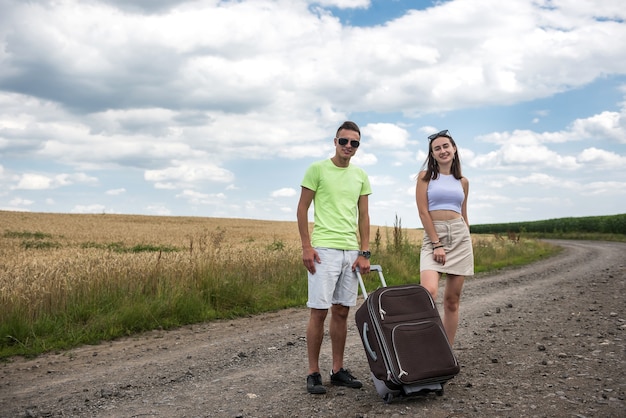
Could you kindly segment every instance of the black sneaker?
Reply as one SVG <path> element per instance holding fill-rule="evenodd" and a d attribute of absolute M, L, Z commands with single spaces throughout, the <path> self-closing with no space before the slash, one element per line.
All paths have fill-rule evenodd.
<path fill-rule="evenodd" d="M 315 394 L 326 394 L 326 389 L 322 383 L 322 378 L 319 372 L 317 372 L 307 376 L 307 389 L 308 393 Z"/>
<path fill-rule="evenodd" d="M 356 379 L 347 369 L 341 368 L 338 372 L 334 373 L 331 370 L 331 383 L 334 385 L 344 386 L 357 389 L 362 387 L 362 382 Z"/>

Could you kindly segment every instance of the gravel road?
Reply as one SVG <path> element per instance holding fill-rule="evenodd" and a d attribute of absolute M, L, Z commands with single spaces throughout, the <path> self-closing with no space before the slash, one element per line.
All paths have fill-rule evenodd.
<path fill-rule="evenodd" d="M 626 417 L 626 243 L 566 241 L 552 241 L 564 248 L 562 254 L 525 267 L 507 270 L 466 280 L 461 307 L 461 319 L 455 350 L 462 368 L 460 374 L 446 385 L 444 396 L 400 399 L 386 405 L 378 396 L 370 379 L 365 354 L 353 321 L 350 325 L 346 353 L 346 364 L 365 384 L 360 390 L 328 386 L 327 395 L 308 395 L 305 389 L 306 359 L 305 331 L 308 314 L 307 309 L 292 309 L 246 318 L 201 324 L 170 331 L 155 331 L 111 342 L 43 355 L 33 359 L 16 359 L 0 364 L 0 417 L 426 417 Z M 324 341 L 321 362 L 330 368 L 330 346 L 328 338 Z M 324 382 L 328 384 L 328 370 L 324 370 Z"/>

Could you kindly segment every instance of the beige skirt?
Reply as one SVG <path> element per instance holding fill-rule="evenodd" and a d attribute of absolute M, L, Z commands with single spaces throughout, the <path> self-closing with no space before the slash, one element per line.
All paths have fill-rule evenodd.
<path fill-rule="evenodd" d="M 474 275 L 474 261 L 472 243 L 469 230 L 463 218 L 462 217 L 447 221 L 433 221 L 435 229 L 446 254 L 446 261 L 444 265 L 435 261 L 433 257 L 433 248 L 432 243 L 427 234 L 424 234 L 420 257 L 420 271 L 426 271 L 431 270 L 443 273 L 454 275 L 470 276 Z"/>

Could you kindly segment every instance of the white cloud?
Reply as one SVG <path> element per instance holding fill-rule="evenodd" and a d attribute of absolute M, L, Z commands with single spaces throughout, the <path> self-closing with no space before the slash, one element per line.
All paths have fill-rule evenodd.
<path fill-rule="evenodd" d="M 502 168 L 513 169 L 523 167 L 552 167 L 565 170 L 578 168 L 579 165 L 574 156 L 563 156 L 547 147 L 536 142 L 530 141 L 526 144 L 521 144 L 517 141 L 513 140 L 509 143 L 504 143 L 499 150 L 480 155 L 471 156 L 463 161 L 473 168 L 492 169 L 497 169 Z"/>
<path fill-rule="evenodd" d="M 587 184 L 581 185 L 583 195 L 588 196 L 594 196 L 601 195 L 614 197 L 617 196 L 624 202 L 624 196 L 626 196 L 626 182 L 606 181 L 601 181 L 599 182 L 592 182 Z M 623 213 L 623 206 L 622 206 L 618 213 Z"/>
<path fill-rule="evenodd" d="M 18 198 L 11 199 L 8 203 L 12 206 L 29 206 L 36 202 L 34 202 L 34 201 L 17 197 Z"/>
<path fill-rule="evenodd" d="M 13 188 L 19 190 L 42 190 L 52 188 L 53 183 L 53 179 L 49 177 L 43 175 L 33 174 L 25 174 L 21 176 L 18 184 Z"/>
<path fill-rule="evenodd" d="M 13 186 L 12 189 L 17 190 L 40 190 L 53 189 L 74 184 L 95 184 L 99 181 L 94 177 L 81 173 L 68 174 L 64 173 L 53 175 L 46 175 L 31 173 L 26 173 L 18 177 L 19 179 L 17 185 Z"/>
<path fill-rule="evenodd" d="M 371 166 L 377 164 L 378 160 L 375 154 L 367 152 L 363 150 L 359 150 L 351 160 L 355 165 L 363 167 Z"/>
<path fill-rule="evenodd" d="M 384 187 L 392 185 L 396 183 L 396 179 L 392 176 L 389 175 L 385 176 L 380 176 L 372 175 L 368 177 L 372 186 Z"/>
<path fill-rule="evenodd" d="M 155 189 L 168 190 L 174 190 L 178 188 L 178 185 L 173 183 L 163 182 L 156 182 L 154 183 L 154 187 Z"/>
<path fill-rule="evenodd" d="M 144 178 L 149 181 L 161 184 L 166 183 L 175 183 L 183 185 L 188 185 L 197 182 L 207 181 L 223 183 L 230 182 L 234 179 L 234 174 L 225 169 L 216 166 L 210 162 L 195 162 L 191 161 L 187 162 L 178 161 L 174 161 L 174 166 L 158 170 L 146 170 L 144 174 Z"/>
<path fill-rule="evenodd" d="M 506 188 L 513 188 L 521 186 L 526 186 L 548 188 L 567 189 L 574 190 L 580 187 L 580 185 L 573 181 L 565 181 L 561 178 L 543 173 L 536 172 L 525 176 L 514 176 L 510 175 L 498 177 L 499 176 L 490 176 L 485 182 L 491 188 L 495 188 L 499 189 Z M 478 198 L 483 200 L 486 198 L 478 196 Z"/>
<path fill-rule="evenodd" d="M 409 137 L 409 133 L 404 129 L 395 124 L 387 123 L 369 123 L 362 130 L 367 141 L 368 137 L 371 141 L 371 145 L 384 149 L 404 149 L 407 145 Z"/>
<path fill-rule="evenodd" d="M 588 148 L 577 154 L 567 155 L 550 149 L 551 144 L 557 144 L 578 141 L 593 141 L 597 142 L 610 141 L 617 143 L 626 143 L 626 108 L 620 112 L 603 112 L 590 117 L 577 119 L 565 130 L 557 132 L 535 132 L 528 130 L 518 130 L 511 132 L 497 132 L 480 136 L 477 140 L 498 145 L 500 149 L 483 154 L 468 155 L 464 150 L 463 161 L 473 168 L 512 168 L 520 166 L 538 167 L 542 166 L 568 170 L 578 169 L 584 164 L 599 167 L 603 165 L 607 168 L 625 166 L 625 157 L 614 152 L 600 149 L 595 147 Z"/>
<path fill-rule="evenodd" d="M 192 204 L 209 205 L 213 205 L 217 202 L 222 202 L 226 199 L 226 195 L 222 193 L 217 193 L 213 194 L 209 193 L 203 193 L 192 190 L 183 190 L 182 193 L 177 194 L 176 197 L 183 199 L 187 201 Z"/>
<path fill-rule="evenodd" d="M 343 9 L 352 8 L 365 8 L 370 6 L 371 0 L 309 0 L 310 3 L 318 4 L 325 7 L 335 7 Z"/>
<path fill-rule="evenodd" d="M 82 214 L 96 214 L 105 213 L 107 208 L 103 205 L 99 204 L 93 204 L 91 205 L 76 205 L 71 211 L 71 213 Z"/>
<path fill-rule="evenodd" d="M 149 214 L 161 216 L 167 216 L 171 215 L 171 210 L 165 206 L 161 205 L 150 205 L 146 207 L 146 209 Z"/>
<path fill-rule="evenodd" d="M 295 189 L 291 188 L 284 188 L 276 190 L 275 190 L 271 192 L 270 196 L 273 197 L 292 197 L 297 195 L 297 191 Z"/>
<path fill-rule="evenodd" d="M 30 212 L 29 208 L 10 206 L 3 206 L 5 207 L 0 207 L 0 210 L 7 211 L 26 212 Z"/>
<path fill-rule="evenodd" d="M 603 150 L 592 147 L 584 150 L 578 155 L 577 160 L 582 163 L 594 165 L 601 169 L 622 168 L 626 166 L 626 156 L 616 154 L 616 153 Z"/>
<path fill-rule="evenodd" d="M 578 119 L 573 122 L 571 129 L 573 136 L 581 139 L 596 140 L 608 139 L 620 143 L 626 144 L 626 108 L 620 113 L 606 111 L 585 119 Z"/>
<path fill-rule="evenodd" d="M 124 188 L 116 188 L 118 189 L 114 189 L 108 190 L 104 193 L 108 195 L 117 196 L 126 193 L 126 189 Z"/>

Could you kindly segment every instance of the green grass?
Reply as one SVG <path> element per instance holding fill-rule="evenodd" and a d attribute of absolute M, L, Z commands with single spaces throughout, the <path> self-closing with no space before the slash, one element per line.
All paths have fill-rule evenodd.
<path fill-rule="evenodd" d="M 6 238 L 14 238 L 34 240 L 42 240 L 48 238 L 52 238 L 52 235 L 41 232 L 17 231 L 7 231 L 2 235 Z"/>
<path fill-rule="evenodd" d="M 25 249 L 48 249 L 59 248 L 61 245 L 57 242 L 51 240 L 53 235 L 41 232 L 17 231 L 6 231 L 3 235 L 4 238 L 17 239 L 21 239 L 21 247 Z"/>
<path fill-rule="evenodd" d="M 59 287 L 56 292 L 34 301 L 15 300 L 5 305 L 0 313 L 0 360 L 17 355 L 34 356 L 47 351 L 60 350 L 84 344 L 93 344 L 153 329 L 166 329 L 223 318 L 231 318 L 305 305 L 307 297 L 306 271 L 302 265 L 300 248 L 290 248 L 278 239 L 258 252 L 235 257 L 227 254 L 217 256 L 183 257 L 166 269 L 157 263 L 150 267 L 129 265 L 122 268 L 91 272 L 71 287 Z M 558 248 L 540 241 L 525 239 L 516 242 L 484 238 L 476 240 L 475 251 L 476 273 L 532 262 L 558 252 Z M 373 246 L 374 254 L 371 263 L 382 265 L 389 285 L 419 282 L 419 243 L 410 243 L 403 237 L 401 228 L 396 228 L 393 237 L 377 237 Z M 158 246 L 126 247 L 122 245 L 97 245 L 88 244 L 89 248 L 104 251 L 139 252 L 143 251 L 164 252 L 163 257 L 177 257 L 182 250 Z M 378 286 L 378 275 L 371 274 L 365 277 L 369 288 Z"/>
<path fill-rule="evenodd" d="M 487 272 L 497 270 L 506 267 L 521 266 L 556 254 L 562 250 L 558 247 L 555 247 L 542 241 L 527 239 L 520 239 L 520 241 L 506 240 L 499 241 L 499 245 L 495 245 L 492 241 L 484 239 L 479 239 L 474 242 L 474 254 L 475 260 L 481 260 L 475 264 L 475 273 Z"/>
<path fill-rule="evenodd" d="M 54 241 L 32 240 L 22 240 L 21 246 L 25 249 L 35 249 L 37 250 L 58 248 L 62 246 L 59 243 Z"/>
<path fill-rule="evenodd" d="M 130 253 L 153 252 L 173 252 L 180 251 L 180 249 L 175 247 L 169 246 L 156 245 L 146 244 L 139 244 L 129 247 L 123 243 L 117 242 L 103 244 L 97 243 L 89 242 L 81 245 L 81 248 L 86 248 L 104 249 L 118 253 Z"/>

